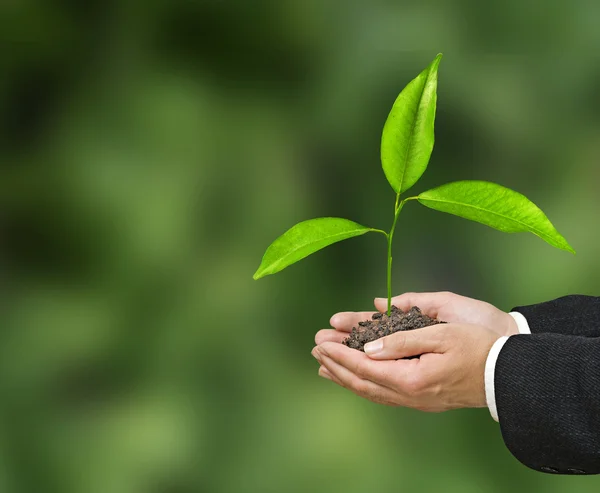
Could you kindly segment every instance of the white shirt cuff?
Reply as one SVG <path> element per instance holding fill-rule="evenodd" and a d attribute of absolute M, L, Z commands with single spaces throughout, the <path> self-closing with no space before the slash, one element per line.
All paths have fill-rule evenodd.
<path fill-rule="evenodd" d="M 518 312 L 510 312 L 509 315 L 512 316 L 516 323 L 520 334 L 531 334 L 531 331 L 526 318 L 520 313 Z"/>
<path fill-rule="evenodd" d="M 493 419 L 498 422 L 499 421 L 496 404 L 494 379 L 496 362 L 499 354 L 502 348 L 508 339 L 508 336 L 502 336 L 493 345 L 490 350 L 486 361 L 485 370 L 485 375 L 484 379 L 485 383 L 485 391 L 488 408 Z"/>
<path fill-rule="evenodd" d="M 508 339 L 508 336 L 503 336 L 498 339 L 491 348 L 486 361 L 485 370 L 485 391 L 488 408 L 493 419 L 498 422 L 499 420 L 496 403 L 495 394 L 495 368 L 498 357 L 501 350 Z M 520 312 L 510 312 L 509 315 L 511 315 L 517 324 L 519 334 L 531 334 L 531 330 L 525 317 Z"/>

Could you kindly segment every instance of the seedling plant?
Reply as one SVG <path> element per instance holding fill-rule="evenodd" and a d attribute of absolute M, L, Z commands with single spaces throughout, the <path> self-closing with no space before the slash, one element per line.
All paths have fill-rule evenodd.
<path fill-rule="evenodd" d="M 429 208 L 475 221 L 507 233 L 531 232 L 556 248 L 575 253 L 564 237 L 559 233 L 540 208 L 522 194 L 492 182 L 467 180 L 448 183 L 413 196 L 402 197 L 408 190 L 415 185 L 427 168 L 434 145 L 434 124 L 437 100 L 438 68 L 442 57 L 440 53 L 432 63 L 404 88 L 395 101 L 383 128 L 381 143 L 381 162 L 384 173 L 395 194 L 392 226 L 388 232 L 364 226 L 348 219 L 333 217 L 316 218 L 298 223 L 275 240 L 267 249 L 253 278 L 257 279 L 279 272 L 290 265 L 327 246 L 340 241 L 372 232 L 385 236 L 387 243 L 387 316 L 391 315 L 392 281 L 392 244 L 399 215 L 408 201 L 415 201 Z"/>

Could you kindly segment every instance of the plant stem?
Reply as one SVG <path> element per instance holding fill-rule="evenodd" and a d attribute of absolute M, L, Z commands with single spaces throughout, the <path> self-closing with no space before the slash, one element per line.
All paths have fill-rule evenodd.
<path fill-rule="evenodd" d="M 387 274 L 387 285 L 388 295 L 387 312 L 388 318 L 391 314 L 392 282 L 392 245 L 393 237 L 395 229 L 399 214 L 403 207 L 405 202 L 407 199 L 404 200 L 399 203 L 399 198 L 400 194 L 398 194 L 396 198 L 395 212 L 394 217 L 393 223 L 389 234 L 388 235 L 388 251 Z"/>
<path fill-rule="evenodd" d="M 388 233 L 382 230 L 371 228 L 370 231 L 380 233 L 387 237 L 388 237 Z"/>
<path fill-rule="evenodd" d="M 408 197 L 400 201 L 400 193 L 398 193 L 396 197 L 394 220 L 390 232 L 388 233 L 383 232 L 387 237 L 388 241 L 388 252 L 387 275 L 388 300 L 387 307 L 387 312 L 388 318 L 391 314 L 391 310 L 392 288 L 391 283 L 392 275 L 391 277 L 392 269 L 392 245 L 393 237 L 399 215 L 405 203 L 411 200 L 418 200 L 418 196 L 414 196 Z M 382 232 L 379 230 L 374 231 Z"/>

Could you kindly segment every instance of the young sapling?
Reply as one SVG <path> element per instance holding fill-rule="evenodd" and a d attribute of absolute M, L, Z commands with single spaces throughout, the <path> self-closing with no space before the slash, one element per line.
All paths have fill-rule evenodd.
<path fill-rule="evenodd" d="M 295 225 L 272 243 L 267 249 L 253 278 L 258 279 L 277 272 L 323 248 L 339 241 L 373 232 L 383 235 L 387 241 L 387 315 L 376 315 L 375 323 L 394 316 L 398 319 L 397 310 L 391 306 L 392 290 L 392 242 L 400 213 L 408 201 L 415 201 L 427 207 L 475 221 L 507 233 L 531 232 L 555 247 L 573 253 L 573 249 L 540 209 L 524 195 L 495 183 L 469 180 L 448 183 L 413 196 L 402 197 L 420 178 L 426 169 L 434 146 L 434 127 L 437 99 L 438 67 L 443 55 L 439 54 L 432 63 L 404 88 L 395 101 L 383 128 L 381 143 L 381 161 L 384 174 L 396 195 L 391 228 L 388 232 L 365 226 L 344 218 L 326 217 L 307 220 Z M 407 315 L 406 329 L 439 323 L 412 309 Z M 379 336 L 389 333 L 387 327 Z"/>

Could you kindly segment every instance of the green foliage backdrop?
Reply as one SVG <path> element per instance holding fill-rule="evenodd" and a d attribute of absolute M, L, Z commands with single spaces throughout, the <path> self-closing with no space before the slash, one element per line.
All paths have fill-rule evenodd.
<path fill-rule="evenodd" d="M 541 207 L 578 253 L 569 256 L 529 235 L 504 235 L 486 227 L 410 204 L 399 221 L 394 248 L 395 290 L 450 290 L 489 301 L 504 309 L 573 293 L 600 294 L 600 261 L 598 255 L 600 68 L 598 5 L 587 1 L 529 3 L 464 0 L 350 2 L 339 0 L 240 0 L 83 2 L 27 0 L 0 5 L 0 242 L 0 491 L 59 493 L 221 493 L 413 491 L 475 492 L 536 491 L 598 491 L 598 478 L 544 476 L 524 468 L 504 449 L 499 428 L 485 409 L 428 414 L 371 405 L 318 378 L 311 354 L 314 333 L 338 310 L 371 309 L 373 296 L 385 296 L 385 240 L 371 234 L 332 246 L 280 274 L 257 282 L 251 279 L 266 245 L 294 223 L 316 216 L 348 217 L 375 228 L 388 229 L 394 196 L 385 182 L 379 158 L 381 127 L 398 92 L 439 52 L 445 53 L 439 79 L 435 151 L 415 193 L 452 180 L 480 179 L 497 182 L 523 193 Z"/>

